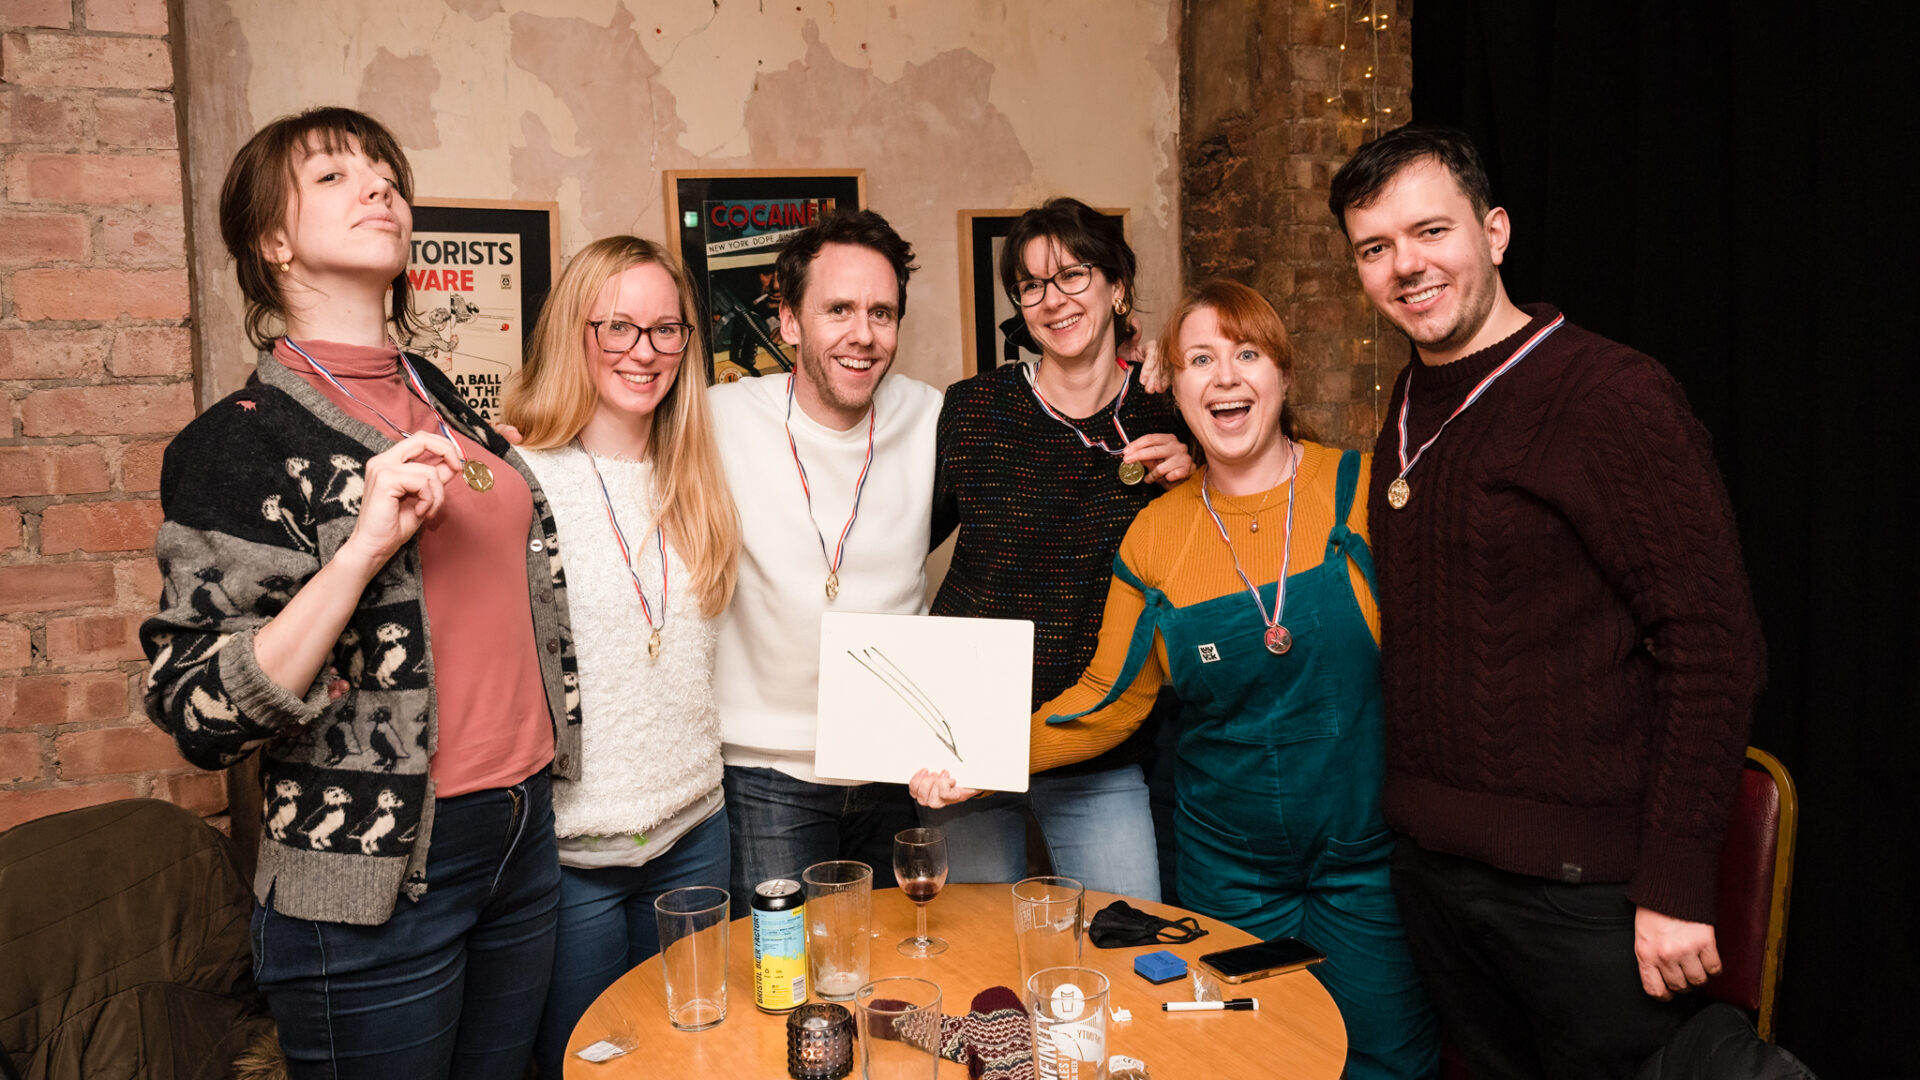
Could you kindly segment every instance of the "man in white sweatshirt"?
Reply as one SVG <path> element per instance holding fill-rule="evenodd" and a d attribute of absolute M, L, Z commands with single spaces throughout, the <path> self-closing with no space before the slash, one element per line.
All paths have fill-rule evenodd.
<path fill-rule="evenodd" d="M 715 674 L 732 842 L 732 890 L 736 915 L 744 914 L 753 886 L 772 877 L 796 878 L 812 862 L 854 857 L 881 870 L 890 865 L 892 835 L 919 822 L 903 786 L 822 780 L 813 771 L 821 614 L 826 611 L 923 614 L 940 391 L 912 379 L 888 376 L 905 304 L 913 250 L 878 213 L 861 211 L 831 215 L 793 237 L 777 261 L 782 333 L 799 351 L 794 374 L 747 379 L 709 390 L 719 446 L 741 521 L 743 542 L 738 587 L 720 625 Z"/>

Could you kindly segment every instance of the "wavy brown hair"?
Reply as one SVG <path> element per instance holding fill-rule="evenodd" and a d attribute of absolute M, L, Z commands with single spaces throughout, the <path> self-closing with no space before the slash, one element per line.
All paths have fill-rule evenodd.
<path fill-rule="evenodd" d="M 716 617 L 730 600 L 736 581 L 740 539 L 737 513 L 720 462 L 705 390 L 705 349 L 699 316 L 685 270 L 658 244 L 632 236 L 612 236 L 595 241 L 571 258 L 543 305 L 524 364 L 504 389 L 502 421 L 518 428 L 528 449 L 562 447 L 576 438 L 600 405 L 587 344 L 586 316 L 607 281 L 636 265 L 660 265 L 674 281 L 682 320 L 692 327 L 673 385 L 652 414 L 651 448 L 656 512 L 668 538 L 687 566 L 704 615 Z"/>
<path fill-rule="evenodd" d="M 399 196 L 411 206 L 414 180 L 405 155 L 393 134 L 370 115 L 342 107 L 320 107 L 274 120 L 255 134 L 236 155 L 225 178 L 220 201 L 219 217 L 223 241 L 235 263 L 238 281 L 246 301 L 245 328 L 253 345 L 266 350 L 278 334 L 269 332 L 276 323 L 284 324 L 288 313 L 279 275 L 261 249 L 263 239 L 286 223 L 291 197 L 296 188 L 298 163 L 316 153 L 339 153 L 355 144 L 369 160 L 391 167 Z M 391 284 L 391 317 L 404 336 L 417 322 L 412 313 L 410 284 L 403 267 Z"/>

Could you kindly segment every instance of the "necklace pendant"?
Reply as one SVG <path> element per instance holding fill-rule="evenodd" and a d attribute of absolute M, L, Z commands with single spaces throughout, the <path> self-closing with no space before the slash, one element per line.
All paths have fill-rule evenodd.
<path fill-rule="evenodd" d="M 1139 462 L 1124 462 L 1119 466 L 1118 473 L 1120 481 L 1124 484 L 1130 486 L 1139 484 L 1144 478 L 1146 471 L 1145 466 Z"/>
<path fill-rule="evenodd" d="M 1291 633 L 1283 626 L 1277 624 L 1268 628 L 1264 635 L 1264 645 L 1269 652 L 1275 655 L 1282 655 L 1290 651 L 1293 641 Z"/>
<path fill-rule="evenodd" d="M 1411 492 L 1411 487 L 1403 475 L 1391 481 L 1387 490 L 1387 500 L 1391 508 L 1397 510 L 1402 509 L 1410 502 Z"/>
<path fill-rule="evenodd" d="M 1250 521 L 1249 526 L 1249 531 L 1256 534 L 1259 530 L 1259 524 L 1256 518 Z"/>
<path fill-rule="evenodd" d="M 825 581 L 825 595 L 829 602 L 836 600 L 840 590 L 840 586 L 837 572 L 831 570 Z"/>
<path fill-rule="evenodd" d="M 466 461 L 462 471 L 467 485 L 476 492 L 484 493 L 489 491 L 494 487 L 495 481 L 492 471 L 484 462 L 471 458 Z"/>
<path fill-rule="evenodd" d="M 647 646 L 650 661 L 656 661 L 661 651 L 662 637 L 660 629 L 656 627 L 652 631 Z"/>

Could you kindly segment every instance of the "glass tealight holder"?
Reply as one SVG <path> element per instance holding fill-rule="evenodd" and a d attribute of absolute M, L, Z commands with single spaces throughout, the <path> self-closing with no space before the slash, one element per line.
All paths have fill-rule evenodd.
<path fill-rule="evenodd" d="M 816 1002 L 801 1006 L 789 1015 L 787 1026 L 788 1063 L 789 1075 L 797 1080 L 837 1080 L 848 1075 L 852 1068 L 853 1044 L 853 1020 L 847 1009 L 837 1004 Z"/>

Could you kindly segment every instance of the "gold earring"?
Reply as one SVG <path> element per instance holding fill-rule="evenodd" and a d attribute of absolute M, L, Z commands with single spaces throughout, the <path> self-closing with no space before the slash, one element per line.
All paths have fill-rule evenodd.
<path fill-rule="evenodd" d="M 1130 305 L 1126 298 L 1123 296 L 1115 299 L 1113 309 L 1116 316 L 1124 317 L 1130 312 Z"/>
<path fill-rule="evenodd" d="M 279 270 L 284 273 L 290 272 L 290 261 L 281 261 L 278 265 Z"/>

